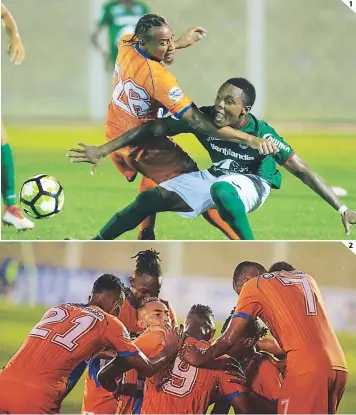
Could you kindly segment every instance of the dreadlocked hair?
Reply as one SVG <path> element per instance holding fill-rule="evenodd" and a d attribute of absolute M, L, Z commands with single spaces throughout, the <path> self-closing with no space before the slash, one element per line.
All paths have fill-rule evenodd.
<path fill-rule="evenodd" d="M 132 44 L 136 42 L 140 38 L 145 35 L 146 35 L 149 30 L 155 27 L 160 27 L 167 24 L 166 20 L 162 17 L 158 15 L 153 13 L 148 13 L 150 14 L 146 14 L 140 18 L 135 27 L 134 35 L 128 40 L 126 40 L 123 42 Z"/>
<path fill-rule="evenodd" d="M 147 250 L 138 252 L 135 256 L 130 258 L 136 258 L 136 263 L 135 274 L 141 275 L 143 274 L 147 274 L 151 276 L 160 277 L 162 274 L 159 255 L 160 253 L 152 249 Z"/>

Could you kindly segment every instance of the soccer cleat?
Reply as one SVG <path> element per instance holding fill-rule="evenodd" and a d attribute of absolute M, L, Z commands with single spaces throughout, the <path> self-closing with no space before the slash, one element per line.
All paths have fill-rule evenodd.
<path fill-rule="evenodd" d="M 23 215 L 19 207 L 17 206 L 5 206 L 4 213 L 2 220 L 2 221 L 4 225 L 13 226 L 19 231 L 31 230 L 35 227 L 34 223 L 25 217 Z"/>

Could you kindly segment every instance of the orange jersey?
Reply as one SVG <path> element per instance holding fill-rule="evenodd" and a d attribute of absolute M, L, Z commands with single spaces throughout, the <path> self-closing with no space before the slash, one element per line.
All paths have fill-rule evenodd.
<path fill-rule="evenodd" d="M 93 359 L 90 363 L 85 375 L 85 384 L 84 393 L 81 412 L 92 412 L 108 414 L 114 414 L 117 406 L 117 399 L 108 391 L 102 387 L 97 379 L 97 373 L 108 361 L 104 359 Z M 130 295 L 127 295 L 122 308 L 118 316 L 120 320 L 131 334 L 137 335 L 142 331 L 137 324 L 137 306 L 130 301 Z M 165 302 L 170 311 L 173 326 L 177 325 L 177 320 L 174 309 L 170 306 L 168 302 Z"/>
<path fill-rule="evenodd" d="M 178 118 L 192 106 L 192 101 L 181 89 L 175 77 L 159 62 L 149 58 L 147 54 L 139 48 L 138 42 L 132 44 L 126 42 L 131 36 L 126 34 L 120 41 L 118 45 L 118 56 L 115 64 L 114 83 L 112 99 L 108 107 L 108 112 L 106 120 L 106 134 L 109 139 L 113 139 L 128 130 L 144 123 L 157 117 L 159 109 L 164 107 Z"/>
<path fill-rule="evenodd" d="M 45 395 L 48 403 L 48 413 L 52 410 L 55 403 L 59 410 L 61 402 L 65 395 L 67 387 L 67 380 L 72 371 L 82 362 L 105 347 L 115 350 L 120 355 L 133 355 L 138 354 L 138 350 L 130 341 L 128 333 L 125 327 L 117 318 L 106 313 L 98 307 L 81 304 L 61 304 L 47 311 L 42 319 L 31 331 L 20 349 L 0 373 L 1 391 L 6 394 L 6 382 L 18 384 L 18 390 L 25 390 L 27 386 Z M 38 407 L 31 408 L 29 404 L 28 411 L 34 410 Z"/>
<path fill-rule="evenodd" d="M 255 392 L 259 394 L 272 401 L 277 400 L 279 396 L 282 380 L 282 376 L 280 372 L 276 366 L 272 361 L 273 358 L 267 355 L 265 355 L 260 362 L 251 384 L 251 389 Z"/>
<path fill-rule="evenodd" d="M 299 375 L 323 369 L 333 369 L 347 371 L 345 355 L 326 315 L 325 308 L 321 294 L 315 280 L 308 274 L 297 271 L 288 272 L 282 271 L 273 273 L 264 274 L 249 281 L 243 286 L 233 318 L 238 317 L 247 318 L 259 316 L 266 324 L 286 354 L 286 369 L 284 377 Z"/>
<path fill-rule="evenodd" d="M 193 414 L 201 414 L 205 413 L 213 397 L 215 397 L 217 387 L 219 390 L 219 395 L 224 397 L 229 400 L 245 395 L 245 389 L 240 385 L 227 382 L 227 377 L 224 371 L 199 368 L 194 367 L 181 360 L 179 356 L 177 356 L 168 377 L 159 385 L 154 384 L 150 378 L 146 379 L 142 409 L 141 414 L 180 414 L 184 413 Z M 200 349 L 206 350 L 211 345 L 207 342 L 198 340 L 189 337 L 185 340 L 186 344 L 194 344 Z"/>
<path fill-rule="evenodd" d="M 125 35 L 120 41 L 118 47 L 119 51 L 115 66 L 114 80 L 112 100 L 109 104 L 106 122 L 106 136 L 109 141 L 119 136 L 125 132 L 146 122 L 161 116 L 164 112 L 169 111 L 178 118 L 192 106 L 192 102 L 180 88 L 176 79 L 161 63 L 149 58 L 139 47 L 137 43 L 124 43 L 133 36 Z M 196 164 L 170 137 L 149 137 L 136 146 L 128 146 L 114 152 L 110 155 L 117 168 L 126 176 L 129 181 L 133 181 L 136 171 L 151 179 L 157 184 L 181 174 L 199 170 Z"/>
<path fill-rule="evenodd" d="M 134 369 L 131 369 L 123 375 L 121 394 L 119 397 L 116 413 L 119 414 L 123 414 L 140 413 L 143 400 L 144 384 L 145 378 L 141 376 L 138 376 L 138 372 Z M 148 357 L 155 356 L 163 350 L 163 342 L 162 333 L 156 332 L 146 332 L 132 342 Z"/>

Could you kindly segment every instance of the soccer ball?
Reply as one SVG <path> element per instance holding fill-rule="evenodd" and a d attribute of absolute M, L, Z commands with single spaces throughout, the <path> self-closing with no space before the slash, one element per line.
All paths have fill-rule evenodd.
<path fill-rule="evenodd" d="M 45 174 L 41 174 L 30 178 L 23 183 L 20 193 L 20 204 L 25 213 L 32 218 L 36 219 L 49 218 L 57 214 L 62 210 L 64 202 L 64 192 L 62 187 L 58 181 L 53 177 Z"/>

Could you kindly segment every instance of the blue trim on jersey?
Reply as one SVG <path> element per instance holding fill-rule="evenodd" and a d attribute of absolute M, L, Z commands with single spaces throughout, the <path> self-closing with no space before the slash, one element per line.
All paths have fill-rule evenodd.
<path fill-rule="evenodd" d="M 276 403 L 278 403 L 279 399 L 280 398 L 274 398 L 276 399 L 271 399 L 271 402 Z"/>
<path fill-rule="evenodd" d="M 246 395 L 246 392 L 240 392 L 236 391 L 236 392 L 231 393 L 227 395 L 225 395 L 225 398 L 230 401 L 231 400 L 238 397 L 245 395 Z"/>
<path fill-rule="evenodd" d="M 232 318 L 236 318 L 238 317 L 243 318 L 247 320 L 248 320 L 252 317 L 248 314 L 243 312 L 239 312 L 236 314 L 232 315 Z"/>
<path fill-rule="evenodd" d="M 97 388 L 101 387 L 101 385 L 99 381 L 98 380 L 97 376 L 100 369 L 100 360 L 99 358 L 95 358 L 90 361 L 88 370 L 89 378 L 90 379 L 94 379 Z"/>
<path fill-rule="evenodd" d="M 120 352 L 117 353 L 118 358 L 119 357 L 124 358 L 132 356 L 135 356 L 139 354 L 139 351 L 137 350 L 133 352 L 128 351 Z"/>
<path fill-rule="evenodd" d="M 73 370 L 68 377 L 66 383 L 66 394 L 69 394 L 76 385 L 84 372 L 87 366 L 87 362 L 83 361 L 74 369 Z"/>
<path fill-rule="evenodd" d="M 138 43 L 136 43 L 135 46 L 135 48 L 138 52 L 140 54 L 147 59 L 150 59 L 150 56 L 146 53 L 139 47 Z"/>
<path fill-rule="evenodd" d="M 193 104 L 190 104 L 181 111 L 177 113 L 174 113 L 174 117 L 178 119 L 179 120 L 185 112 L 187 112 L 191 107 L 192 109 Z"/>

